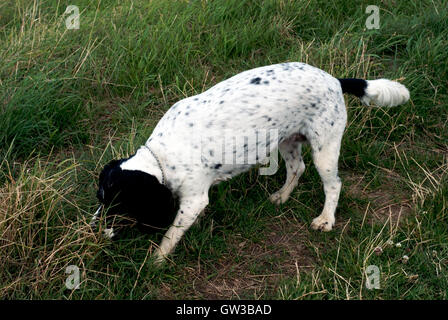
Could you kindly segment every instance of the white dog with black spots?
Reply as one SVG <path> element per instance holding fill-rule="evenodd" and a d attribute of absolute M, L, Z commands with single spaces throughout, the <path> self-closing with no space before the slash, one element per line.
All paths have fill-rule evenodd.
<path fill-rule="evenodd" d="M 394 106 L 407 102 L 410 92 L 400 83 L 388 80 L 337 79 L 324 71 L 304 63 L 292 62 L 260 67 L 240 73 L 217 84 L 201 94 L 186 98 L 174 104 L 160 120 L 147 141 L 132 157 L 111 163 L 101 172 L 98 197 L 103 207 L 117 207 L 120 214 L 128 214 L 151 225 L 173 210 L 172 200 L 177 198 L 178 204 L 173 215 L 174 219 L 158 224 L 169 227 L 156 253 L 156 261 L 161 262 L 173 251 L 177 243 L 209 203 L 208 191 L 213 184 L 231 178 L 257 164 L 267 162 L 273 152 L 278 150 L 286 165 L 287 175 L 283 187 L 269 197 L 276 205 L 286 202 L 305 169 L 305 165 L 301 155 L 302 143 L 310 143 L 313 161 L 322 180 L 325 194 L 325 202 L 321 214 L 312 221 L 311 228 L 330 232 L 335 222 L 335 213 L 341 188 L 341 181 L 338 175 L 338 159 L 347 117 L 343 93 L 357 95 L 365 105 Z M 98 210 L 94 218 L 95 220 L 102 210 Z M 109 236 L 114 232 L 109 228 Z"/>

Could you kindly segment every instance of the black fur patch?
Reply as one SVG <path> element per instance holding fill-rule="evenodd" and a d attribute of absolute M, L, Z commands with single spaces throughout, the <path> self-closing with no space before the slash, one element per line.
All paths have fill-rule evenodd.
<path fill-rule="evenodd" d="M 122 170 L 120 166 L 122 162 L 128 159 L 114 160 L 105 166 L 100 175 L 99 180 L 99 189 L 97 193 L 97 198 L 107 209 L 107 217 L 116 216 L 127 216 L 136 220 L 138 229 L 146 233 L 151 233 L 163 231 L 172 224 L 176 213 L 176 202 L 170 190 L 159 182 L 155 176 L 136 170 Z"/>
<path fill-rule="evenodd" d="M 365 90 L 367 87 L 367 81 L 366 81 L 362 79 L 351 78 L 347 78 L 345 79 L 338 79 L 340 82 L 342 89 L 343 93 L 353 94 L 359 98 L 360 98 L 365 95 Z"/>

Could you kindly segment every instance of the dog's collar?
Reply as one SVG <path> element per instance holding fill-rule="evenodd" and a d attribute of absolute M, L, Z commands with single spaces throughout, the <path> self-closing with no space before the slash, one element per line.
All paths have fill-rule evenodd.
<path fill-rule="evenodd" d="M 143 145 L 152 155 L 155 159 L 158 165 L 161 172 L 162 178 L 162 183 L 164 186 L 166 181 L 165 177 L 165 174 L 163 168 L 159 159 L 155 153 L 146 145 Z"/>

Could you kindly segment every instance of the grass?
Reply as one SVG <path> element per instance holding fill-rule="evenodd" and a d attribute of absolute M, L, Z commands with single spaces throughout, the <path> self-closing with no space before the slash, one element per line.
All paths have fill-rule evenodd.
<path fill-rule="evenodd" d="M 4 0 L 0 5 L 0 259 L 0 296 L 4 299 L 216 299 L 446 299 L 448 290 L 448 164 L 447 160 L 448 80 L 448 6 L 443 0 L 377 1 L 266 0 L 164 1 L 76 0 L 81 13 L 79 31 L 66 29 L 64 10 L 72 2 L 59 0 Z M 341 150 L 340 165 L 343 188 L 337 213 L 337 226 L 329 233 L 317 233 L 308 228 L 312 218 L 319 214 L 324 200 L 320 178 L 311 163 L 310 150 L 305 148 L 306 170 L 290 201 L 276 208 L 266 198 L 283 183 L 285 168 L 273 176 L 259 176 L 256 169 L 212 188 L 205 216 L 186 234 L 173 255 L 173 261 L 161 269 L 151 268 L 150 257 L 161 235 L 147 236 L 130 229 L 121 240 L 110 243 L 87 225 L 97 205 L 95 197 L 98 172 L 109 159 L 130 155 L 148 138 L 158 119 L 176 100 L 201 92 L 231 75 L 253 67 L 285 61 L 305 61 L 338 77 L 385 78 L 398 79 L 411 90 L 411 102 L 395 108 L 363 108 L 357 99 L 346 97 L 349 119 Z M 365 7 L 376 3 L 380 9 L 380 29 L 367 30 Z M 81 283 L 78 291 L 65 288 L 68 265 L 79 266 Z M 380 289 L 367 290 L 366 267 L 376 264 L 380 271 Z"/>

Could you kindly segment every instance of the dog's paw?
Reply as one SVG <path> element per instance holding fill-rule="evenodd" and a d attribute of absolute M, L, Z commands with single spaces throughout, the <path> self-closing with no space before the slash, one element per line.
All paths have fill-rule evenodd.
<path fill-rule="evenodd" d="M 154 255 L 154 258 L 153 263 L 155 267 L 159 268 L 163 266 L 165 264 L 166 260 L 166 255 L 165 255 L 158 249 L 157 249 Z"/>
<path fill-rule="evenodd" d="M 289 195 L 286 194 L 279 191 L 274 193 L 269 197 L 269 199 L 273 204 L 280 205 L 284 203 L 288 200 Z"/>
<path fill-rule="evenodd" d="M 335 219 L 329 219 L 328 217 L 324 216 L 321 215 L 314 219 L 311 224 L 311 228 L 315 230 L 318 230 L 326 232 L 331 231 L 335 221 L 333 220 Z"/>

